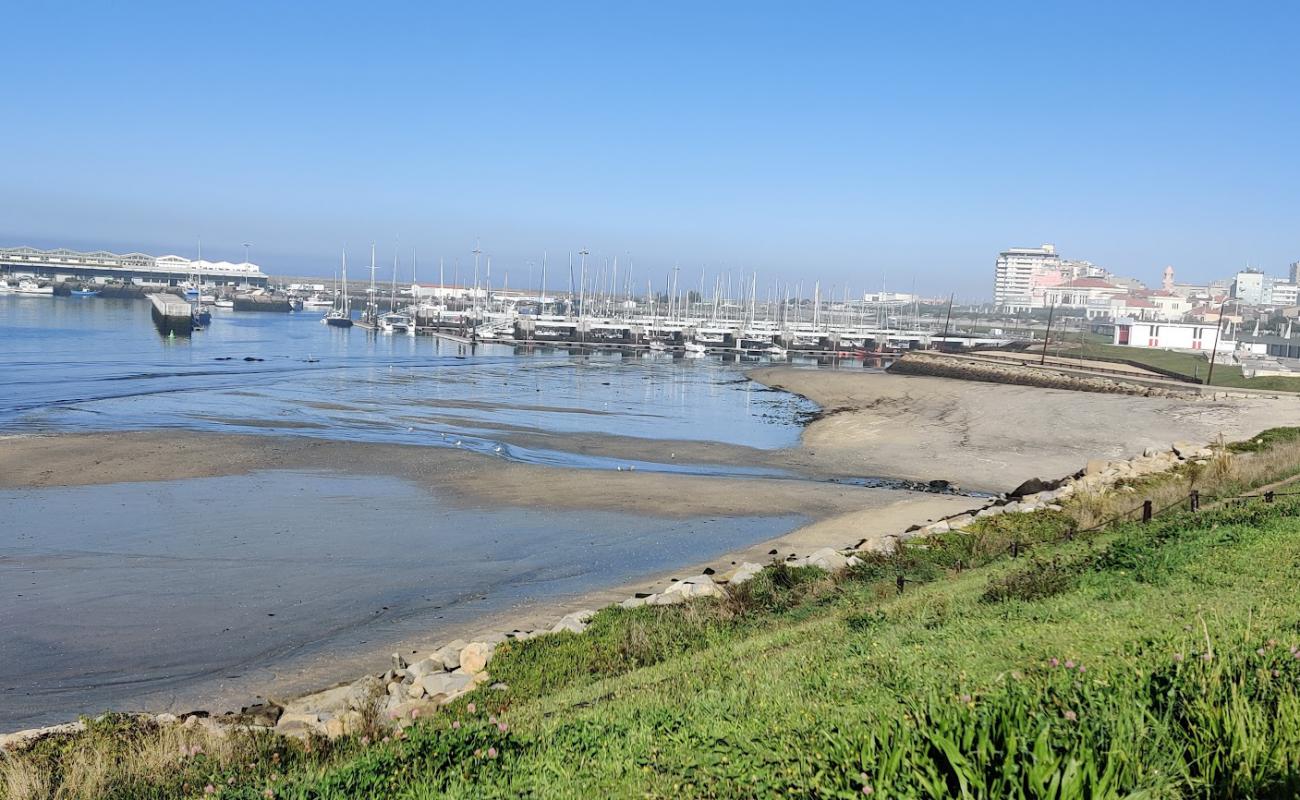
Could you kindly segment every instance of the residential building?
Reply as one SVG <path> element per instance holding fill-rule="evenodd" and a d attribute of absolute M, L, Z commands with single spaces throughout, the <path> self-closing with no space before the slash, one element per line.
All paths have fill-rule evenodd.
<path fill-rule="evenodd" d="M 1045 244 L 1037 248 L 1011 248 L 999 254 L 995 266 L 994 304 L 1012 312 L 1042 307 L 1042 301 L 1035 302 L 1035 289 L 1042 289 L 1044 277 L 1050 281 L 1053 273 L 1059 284 L 1061 260 L 1053 244 Z"/>
<path fill-rule="evenodd" d="M 1294 282 L 1288 283 L 1276 282 L 1272 284 L 1268 300 L 1268 305 L 1279 306 L 1293 306 L 1300 302 L 1300 287 Z"/>
<path fill-rule="evenodd" d="M 1244 304 L 1255 305 L 1266 303 L 1271 281 L 1262 271 L 1254 269 L 1247 269 L 1238 272 L 1232 284 L 1231 296 Z"/>

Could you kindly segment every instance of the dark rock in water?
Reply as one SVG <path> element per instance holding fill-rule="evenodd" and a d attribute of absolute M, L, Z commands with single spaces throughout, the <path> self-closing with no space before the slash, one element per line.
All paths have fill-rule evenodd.
<path fill-rule="evenodd" d="M 707 567 L 703 570 L 703 574 L 707 575 L 711 575 L 715 574 L 715 570 L 711 567 Z"/>
<path fill-rule="evenodd" d="M 229 361 L 234 359 L 231 357 L 217 357 L 213 359 L 216 361 Z"/>
<path fill-rule="evenodd" d="M 905 532 L 913 532 L 921 529 L 922 525 L 914 524 L 907 528 Z"/>
<path fill-rule="evenodd" d="M 778 553 L 779 552 L 775 549 L 771 549 L 768 554 L 771 555 L 777 555 Z"/>
<path fill-rule="evenodd" d="M 1037 478 L 1030 478 L 1010 492 L 1007 496 L 1017 498 L 1046 491 L 1052 491 L 1060 487 L 1063 481 L 1059 480 L 1045 480 Z"/>
<path fill-rule="evenodd" d="M 246 362 L 260 362 L 265 360 L 262 358 L 249 356 L 242 359 Z"/>
<path fill-rule="evenodd" d="M 928 481 L 926 485 L 930 491 L 941 492 L 949 490 L 951 486 L 950 482 L 942 479 L 937 479 L 935 480 Z"/>

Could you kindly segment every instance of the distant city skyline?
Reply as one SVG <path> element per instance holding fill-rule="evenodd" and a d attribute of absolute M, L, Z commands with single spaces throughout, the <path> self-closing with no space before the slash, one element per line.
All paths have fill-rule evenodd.
<path fill-rule="evenodd" d="M 5 191 L 0 196 L 0 244 L 179 254 L 239 261 L 248 241 L 254 261 L 276 274 L 330 275 L 344 244 L 361 264 L 374 240 L 387 267 L 396 244 L 406 267 L 415 245 L 425 280 L 436 275 L 438 257 L 471 269 L 475 240 L 514 285 L 547 251 L 552 266 L 566 271 L 568 254 L 586 248 L 594 261 L 616 257 L 657 286 L 676 263 L 685 274 L 758 271 L 760 283 L 813 281 L 861 292 L 891 290 L 987 298 L 998 252 L 1050 242 L 1063 254 L 1157 286 L 1164 266 L 1174 265 L 1180 281 L 1209 282 L 1250 266 L 1281 276 L 1300 258 L 1300 164 L 1293 141 L 1300 124 L 1290 37 L 1300 10 L 1284 3 L 1225 7 L 1166 3 L 1052 8 L 1030 3 L 923 6 L 731 4 L 433 6 L 416 4 L 369 9 L 325 3 L 297 15 L 254 4 L 195 7 L 142 3 L 123 7 L 27 4 L 10 10 L 9 61 L 24 66 L 0 91 L 12 118 L 0 131 Z"/>

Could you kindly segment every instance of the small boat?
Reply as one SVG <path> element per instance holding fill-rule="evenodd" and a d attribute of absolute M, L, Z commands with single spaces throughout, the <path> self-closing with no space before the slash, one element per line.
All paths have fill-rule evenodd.
<path fill-rule="evenodd" d="M 227 309 L 234 309 L 234 301 L 230 299 L 218 299 L 213 304 L 216 308 Z"/>
<path fill-rule="evenodd" d="M 86 289 L 75 289 L 70 291 L 70 296 L 75 297 L 95 297 L 100 294 L 100 290 Z"/>
<path fill-rule="evenodd" d="M 399 313 L 390 313 L 382 316 L 379 321 L 379 327 L 382 332 L 392 334 L 407 334 L 413 331 L 413 324 L 411 320 L 407 315 Z"/>
<path fill-rule="evenodd" d="M 36 281 L 28 279 L 23 279 L 13 291 L 15 294 L 34 295 L 39 295 L 52 296 L 54 292 L 53 285 L 40 286 Z"/>
<path fill-rule="evenodd" d="M 705 345 L 695 341 L 685 342 L 684 349 L 687 354 L 703 355 L 708 351 Z"/>
<path fill-rule="evenodd" d="M 183 295 L 184 299 L 194 302 L 199 301 L 201 296 L 199 289 L 192 287 L 183 287 Z"/>
<path fill-rule="evenodd" d="M 205 328 L 211 324 L 211 312 L 200 304 L 195 302 L 191 316 L 192 324 L 195 329 L 200 329 Z"/>
<path fill-rule="evenodd" d="M 661 340 L 653 339 L 649 341 L 648 346 L 649 350 L 653 352 L 662 352 L 667 350 L 667 345 Z"/>
<path fill-rule="evenodd" d="M 779 345 L 773 344 L 765 349 L 763 352 L 770 356 L 782 358 L 786 357 L 788 355 L 788 351 Z"/>
<path fill-rule="evenodd" d="M 309 309 L 330 308 L 335 305 L 335 301 L 330 299 L 325 298 L 317 294 L 306 298 L 302 299 L 302 305 L 304 309 Z"/>

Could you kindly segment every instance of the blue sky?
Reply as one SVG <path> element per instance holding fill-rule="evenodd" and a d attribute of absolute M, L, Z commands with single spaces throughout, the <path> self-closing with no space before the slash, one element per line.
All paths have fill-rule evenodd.
<path fill-rule="evenodd" d="M 375 239 L 384 262 L 417 246 L 424 275 L 431 277 L 438 257 L 468 265 L 476 238 L 515 286 L 547 250 L 554 266 L 585 246 L 595 259 L 630 259 L 642 285 L 679 263 L 685 273 L 758 270 L 760 284 L 780 279 L 891 288 L 987 296 L 996 251 L 1051 241 L 1065 254 L 1155 282 L 1167 262 L 1185 279 L 1209 279 L 1251 262 L 1278 274 L 1300 256 L 1300 56 L 1296 41 L 1300 5 L 1236 3 L 692 3 L 132 4 L 8 3 L 0 98 L 8 120 L 0 129 L 0 243 L 193 253 L 202 236 L 205 256 L 239 259 L 244 241 L 272 272 L 330 274 L 345 242 L 357 262 Z"/>

